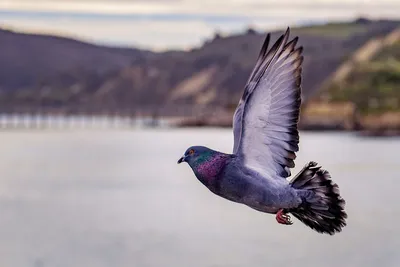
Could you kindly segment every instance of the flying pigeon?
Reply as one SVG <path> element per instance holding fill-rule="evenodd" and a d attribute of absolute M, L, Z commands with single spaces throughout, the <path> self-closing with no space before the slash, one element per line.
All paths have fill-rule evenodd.
<path fill-rule="evenodd" d="M 234 146 L 232 155 L 216 151 L 203 146 L 193 146 L 188 148 L 178 163 L 187 162 L 190 166 L 199 181 L 215 194 L 228 200 L 246 205 L 251 208 L 260 212 L 275 214 L 278 223 L 286 225 L 293 224 L 289 213 L 315 231 L 332 235 L 342 230 L 346 223 L 345 201 L 340 195 L 338 185 L 333 182 L 328 171 L 324 170 L 315 162 L 311 161 L 291 180 L 286 180 L 291 174 L 290 168 L 294 167 L 295 154 L 299 149 L 299 135 L 297 127 L 300 111 L 301 99 L 302 47 L 297 47 L 298 37 L 288 42 L 290 28 L 285 32 L 268 51 L 270 33 L 266 37 L 254 68 L 245 86 L 244 92 L 235 112 L 233 119 Z"/>

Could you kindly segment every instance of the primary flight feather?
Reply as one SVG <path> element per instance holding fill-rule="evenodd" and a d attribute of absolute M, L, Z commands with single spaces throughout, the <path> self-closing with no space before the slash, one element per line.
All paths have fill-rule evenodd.
<path fill-rule="evenodd" d="M 290 168 L 293 168 L 299 141 L 298 124 L 301 101 L 301 68 L 303 60 L 302 47 L 297 47 L 297 37 L 289 42 L 289 29 L 268 49 L 270 38 L 269 33 L 265 40 L 254 68 L 245 86 L 244 92 L 235 112 L 233 119 L 234 145 L 232 154 L 226 154 L 201 146 L 193 146 L 187 149 L 183 157 L 179 159 L 178 163 L 187 162 L 200 182 L 214 193 L 224 198 L 235 202 L 244 204 L 258 211 L 275 214 L 279 224 L 292 224 L 289 213 L 317 232 L 331 234 L 341 231 L 346 224 L 347 215 L 344 210 L 345 202 L 340 195 L 338 186 L 332 181 L 329 173 L 313 162 L 308 163 L 290 182 L 286 178 L 291 175 Z"/>

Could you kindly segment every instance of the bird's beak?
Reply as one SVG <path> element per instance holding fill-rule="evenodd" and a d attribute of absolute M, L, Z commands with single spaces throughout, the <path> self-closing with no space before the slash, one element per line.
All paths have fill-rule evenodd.
<path fill-rule="evenodd" d="M 177 163 L 179 164 L 183 162 L 185 162 L 186 157 L 184 156 L 182 156 L 178 161 Z"/>

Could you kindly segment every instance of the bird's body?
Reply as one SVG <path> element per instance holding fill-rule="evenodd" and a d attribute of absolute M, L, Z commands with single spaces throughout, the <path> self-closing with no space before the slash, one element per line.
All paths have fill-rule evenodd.
<path fill-rule="evenodd" d="M 199 181 L 205 185 L 210 191 L 222 197 L 232 201 L 244 204 L 257 210 L 269 213 L 275 213 L 282 208 L 290 208 L 298 206 L 302 201 L 293 188 L 291 188 L 287 180 L 279 179 L 269 179 L 255 171 L 244 166 L 241 158 L 231 154 L 226 154 L 216 151 L 212 151 L 207 158 L 196 164 L 192 167 L 195 174 Z"/>
<path fill-rule="evenodd" d="M 201 146 L 195 146 L 188 148 L 184 155 L 178 162 L 187 162 L 200 182 L 217 195 L 234 202 L 244 204 L 258 211 L 268 213 L 277 214 L 276 220 L 282 224 L 292 224 L 287 213 L 290 213 L 310 227 L 321 233 L 333 234 L 340 231 L 346 224 L 347 215 L 344 210 L 344 202 L 339 193 L 338 186 L 333 183 L 328 172 L 323 170 L 314 162 L 308 163 L 290 182 L 286 179 L 291 174 L 289 169 L 294 167 L 295 154 L 298 150 L 299 137 L 297 127 L 301 103 L 300 90 L 301 79 L 302 47 L 296 49 L 297 37 L 288 43 L 289 29 L 268 51 L 269 35 L 267 36 L 254 69 L 246 85 L 244 93 L 235 112 L 233 124 L 234 128 L 234 148 L 232 154 L 223 153 Z"/>

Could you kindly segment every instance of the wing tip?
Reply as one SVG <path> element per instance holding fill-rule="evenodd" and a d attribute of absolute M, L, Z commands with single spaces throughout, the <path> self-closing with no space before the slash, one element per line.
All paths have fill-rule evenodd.
<path fill-rule="evenodd" d="M 262 47 L 259 54 L 259 58 L 262 57 L 264 57 L 267 53 L 270 41 L 271 35 L 272 34 L 268 33 L 264 40 Z"/>

